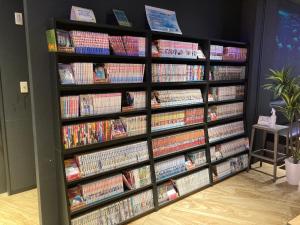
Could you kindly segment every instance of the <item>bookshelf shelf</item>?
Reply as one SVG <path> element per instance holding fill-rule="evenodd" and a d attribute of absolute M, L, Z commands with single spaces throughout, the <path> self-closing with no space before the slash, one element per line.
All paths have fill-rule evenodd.
<path fill-rule="evenodd" d="M 169 154 L 163 155 L 158 157 L 154 157 L 154 161 L 157 162 L 174 156 L 181 155 L 194 151 L 201 150 L 202 148 L 204 152 L 206 150 L 206 146 L 208 145 L 205 144 L 203 145 L 201 145 L 196 147 L 183 150 L 174 152 Z"/>
<path fill-rule="evenodd" d="M 247 43 L 204 39 L 181 35 L 147 31 L 131 28 L 65 20 L 61 19 L 53 19 L 52 28 L 68 31 L 77 30 L 104 33 L 114 36 L 127 36 L 144 37 L 146 41 L 145 57 L 129 56 L 83 54 L 59 52 L 51 54 L 52 67 L 53 84 L 55 91 L 53 95 L 53 105 L 55 110 L 54 125 L 56 131 L 58 147 L 57 152 L 61 161 L 61 169 L 58 169 L 60 178 L 64 181 L 63 187 L 60 191 L 65 198 L 62 202 L 66 202 L 62 209 L 67 211 L 61 214 L 66 214 L 70 225 L 73 219 L 132 196 L 142 193 L 147 190 L 152 190 L 153 196 L 153 208 L 120 223 L 118 225 L 125 224 L 184 198 L 190 195 L 205 189 L 212 185 L 239 173 L 240 171 L 232 174 L 217 181 L 213 181 L 212 166 L 222 162 L 232 157 L 239 156 L 248 151 L 243 151 L 213 162 L 210 156 L 210 147 L 248 136 L 247 132 L 218 140 L 212 143 L 208 143 L 208 128 L 237 121 L 245 120 L 246 114 L 239 115 L 215 121 L 208 122 L 208 110 L 209 106 L 242 102 L 246 102 L 247 97 L 236 99 L 212 102 L 208 102 L 209 87 L 215 87 L 235 85 L 247 85 L 247 78 L 239 80 L 223 80 L 217 81 L 209 80 L 211 66 L 248 66 L 248 60 L 244 62 L 210 60 L 210 46 L 214 44 L 232 47 L 241 47 L 248 48 Z M 82 146 L 75 148 L 65 149 L 62 142 L 63 138 L 62 126 L 74 125 L 129 116 L 139 116 L 146 115 L 146 133 L 144 134 L 117 139 L 100 143 Z M 103 83 L 83 85 L 61 85 L 58 67 L 59 63 L 69 64 L 78 62 L 93 63 L 122 63 L 145 64 L 145 69 L 143 83 Z M 144 166 L 150 166 L 151 184 L 135 190 L 129 190 L 115 196 L 77 210 L 78 211 L 70 212 L 70 204 L 68 196 L 68 189 L 100 180 Z M 146 100 L 146 107 L 142 109 L 106 114 L 64 119 L 61 115 L 60 97 L 77 96 L 83 94 L 122 93 L 122 101 L 127 91 L 134 92 L 141 91 L 145 92 Z M 128 165 L 122 166 L 93 175 L 68 182 L 65 173 L 65 160 L 72 160 L 82 155 L 100 152 L 106 150 L 140 142 L 147 144 L 148 155 L 149 159 Z M 157 186 L 171 179 L 181 178 L 203 170 L 208 170 L 209 180 L 208 184 L 168 202 L 162 204 L 158 203 Z M 203 107 L 204 117 L 204 123 L 175 127 L 167 130 L 151 131 L 152 115 L 160 113 L 184 110 Z M 156 57 L 152 56 L 152 42 L 161 39 L 197 43 L 207 59 L 199 59 Z M 183 156 L 194 151 L 201 151 L 201 155 L 206 156 L 206 163 L 194 169 L 185 171 L 159 181 L 156 180 L 154 164 L 179 156 Z M 151 106 L 151 93 L 156 90 L 176 90 L 200 89 L 204 103 L 202 103 L 156 108 Z M 199 139 L 204 135 L 206 143 L 198 146 L 174 152 L 154 158 L 152 144 L 154 139 L 182 133 L 186 135 L 197 135 L 191 137 Z M 200 67 L 186 67 L 187 72 L 183 77 L 187 80 L 199 80 L 197 81 L 167 82 L 152 82 L 152 72 L 153 64 L 176 64 L 175 69 L 179 64 L 196 65 Z M 196 68 L 198 72 L 192 72 Z M 187 131 L 198 131 L 189 133 Z M 178 136 L 185 140 L 183 136 Z"/>
<path fill-rule="evenodd" d="M 152 63 L 165 63 L 182 64 L 187 64 L 198 65 L 202 65 L 206 63 L 206 60 L 204 59 L 194 59 L 180 58 L 176 58 L 160 57 L 153 57 L 152 59 Z"/>
<path fill-rule="evenodd" d="M 152 138 L 153 137 L 156 137 L 168 135 L 179 133 L 183 133 L 182 132 L 191 130 L 196 129 L 201 129 L 201 128 L 203 129 L 205 125 L 205 123 L 201 123 L 201 124 L 190 125 L 188 126 L 178 127 L 166 130 L 156 131 L 151 133 Z"/>
<path fill-rule="evenodd" d="M 225 100 L 219 101 L 210 101 L 209 100 L 208 105 L 216 105 L 225 104 L 234 103 L 241 102 L 245 101 L 245 98 L 240 98 L 236 99 Z"/>
<path fill-rule="evenodd" d="M 81 85 L 61 85 L 60 88 L 60 93 L 61 91 L 62 95 L 67 94 L 76 94 L 85 93 L 90 92 L 88 93 L 93 93 L 101 91 L 110 91 L 114 92 L 122 90 L 136 90 L 138 89 L 145 90 L 146 86 L 146 84 L 144 83 L 128 83 L 124 84 L 101 84 Z"/>
<path fill-rule="evenodd" d="M 157 185 L 161 184 L 172 179 L 177 179 L 193 173 L 201 170 L 208 167 L 210 165 L 207 163 L 204 164 L 191 170 L 188 170 L 174 175 L 163 179 L 161 180 L 156 181 Z"/>
<path fill-rule="evenodd" d="M 238 120 L 243 120 L 244 117 L 243 114 L 241 115 L 239 115 L 226 118 L 221 119 L 214 121 L 212 121 L 208 122 L 208 126 L 219 125 L 226 123 L 231 122 Z"/>
<path fill-rule="evenodd" d="M 163 203 L 159 205 L 159 209 L 163 208 L 178 201 L 183 199 L 189 196 L 199 192 L 208 188 L 212 186 L 211 185 L 212 184 L 207 185 L 203 187 L 201 187 L 191 192 L 184 195 L 180 196 L 177 198 L 173 200 Z"/>
<path fill-rule="evenodd" d="M 152 83 L 152 88 L 160 88 L 158 89 L 164 88 L 181 87 L 185 86 L 183 87 L 185 88 L 190 87 L 194 88 L 198 87 L 202 87 L 206 85 L 207 85 L 207 81 L 193 81 L 189 82 L 158 82 Z"/>
<path fill-rule="evenodd" d="M 79 117 L 75 118 L 63 119 L 61 121 L 63 125 L 75 123 L 80 122 L 89 122 L 98 120 L 102 120 L 111 118 L 113 119 L 118 118 L 124 116 L 131 116 L 144 114 L 148 113 L 146 109 L 140 109 L 142 110 L 137 110 L 131 111 L 114 113 L 110 114 L 99 115 L 89 116 Z"/>
<path fill-rule="evenodd" d="M 143 161 L 128 165 L 113 169 L 102 172 L 101 173 L 81 178 L 73 181 L 67 182 L 67 186 L 69 187 L 73 187 L 79 184 L 81 184 L 94 181 L 99 179 L 101 178 L 105 178 L 121 172 L 124 171 L 134 168 L 140 167 L 146 165 L 150 163 L 150 160 L 146 160 L 144 161 Z"/>
<path fill-rule="evenodd" d="M 86 213 L 90 211 L 106 205 L 112 202 L 114 202 L 125 198 L 132 195 L 137 194 L 146 190 L 152 188 L 153 185 L 151 184 L 137 189 L 131 190 L 126 191 L 110 198 L 104 199 L 98 202 L 88 205 L 87 206 L 72 212 L 71 213 L 71 217 L 73 217 L 79 214 Z"/>
<path fill-rule="evenodd" d="M 220 178 L 220 179 L 213 181 L 213 184 L 216 184 L 221 182 L 238 174 L 247 170 L 247 168 L 245 168 L 241 170 L 230 174 L 226 176 Z"/>
<path fill-rule="evenodd" d="M 242 133 L 240 134 L 234 135 L 224 138 L 221 139 L 210 143 L 209 142 L 210 146 L 212 146 L 220 144 L 234 140 L 240 138 L 248 136 L 245 134 L 247 133 Z"/>
<path fill-rule="evenodd" d="M 221 159 L 215 160 L 217 161 L 212 161 L 211 164 L 214 165 L 221 163 L 231 158 L 242 155 L 242 154 L 249 153 L 249 150 L 247 149 L 245 150 L 240 152 L 224 157 Z"/>
<path fill-rule="evenodd" d="M 68 156 L 76 154 L 83 153 L 87 152 L 91 150 L 95 150 L 95 149 L 99 151 L 99 150 L 104 149 L 115 146 L 115 145 L 119 145 L 127 143 L 127 144 L 138 141 L 139 140 L 146 139 L 147 137 L 146 133 L 141 135 L 139 135 L 128 137 L 122 138 L 104 142 L 100 143 L 83 146 L 80 147 L 67 149 L 63 152 L 65 156 Z"/>
<path fill-rule="evenodd" d="M 195 108 L 204 107 L 205 105 L 205 103 L 198 103 L 198 104 L 182 105 L 166 107 L 154 108 L 151 109 L 151 112 L 154 113 L 168 112 L 176 110 L 181 110 Z"/>

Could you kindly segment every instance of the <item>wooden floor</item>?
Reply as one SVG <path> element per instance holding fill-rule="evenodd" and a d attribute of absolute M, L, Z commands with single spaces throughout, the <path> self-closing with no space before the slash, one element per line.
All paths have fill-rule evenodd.
<path fill-rule="evenodd" d="M 250 173 L 244 172 L 236 176 L 178 202 L 140 219 L 129 225 L 238 225 L 286 225 L 288 221 L 300 214 L 300 193 L 296 187 L 287 185 L 284 179 L 278 180 L 275 185 L 268 176 L 252 171 Z M 0 194 L 0 225 L 38 225 L 38 211 L 36 191 L 35 190 L 9 197 Z M 263 170 L 267 171 L 272 168 L 264 166 Z"/>

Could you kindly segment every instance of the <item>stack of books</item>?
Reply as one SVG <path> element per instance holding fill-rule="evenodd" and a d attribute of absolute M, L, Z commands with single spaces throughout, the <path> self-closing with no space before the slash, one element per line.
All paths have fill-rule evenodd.
<path fill-rule="evenodd" d="M 184 105 L 198 104 L 203 103 L 203 101 L 202 94 L 200 89 L 181 89 L 179 90 L 167 90 L 153 91 L 151 96 L 152 96 L 151 102 L 152 108 L 161 107 L 168 107 Z"/>
<path fill-rule="evenodd" d="M 203 123 L 204 121 L 204 109 L 202 108 L 196 108 L 194 109 L 190 109 L 178 111 L 163 113 L 153 114 L 151 118 L 151 131 L 153 132 L 157 131 L 170 129 L 194 124 Z"/>
<path fill-rule="evenodd" d="M 194 151 L 186 154 L 186 166 L 188 170 L 190 170 L 203 165 L 206 163 L 207 163 L 207 161 L 205 149 L 199 149 L 201 150 Z"/>
<path fill-rule="evenodd" d="M 239 86 L 234 86 L 218 87 L 214 87 L 210 88 L 208 99 L 208 101 L 221 101 L 226 100 L 239 99 L 244 97 L 244 85 L 237 85 Z"/>
<path fill-rule="evenodd" d="M 208 108 L 208 121 L 214 121 L 218 120 L 235 116 L 242 115 L 244 106 L 243 108 L 244 103 L 242 102 L 238 103 L 236 103 L 220 105 L 215 105 Z"/>
<path fill-rule="evenodd" d="M 71 225 L 82 225 L 93 224 L 97 225 L 104 224 L 119 224 L 131 218 L 139 215 L 154 208 L 153 199 L 153 194 L 152 190 L 148 190 L 139 194 L 137 194 L 123 200 L 115 202 L 109 205 L 104 207 L 85 214 L 81 216 L 75 218 L 71 220 Z"/>
<path fill-rule="evenodd" d="M 91 63 L 83 63 L 61 64 L 58 65 L 61 84 L 65 85 L 74 84 L 78 85 L 87 84 L 110 83 L 142 83 L 144 78 L 144 72 L 145 64 L 112 63 L 107 63 L 103 65 L 98 65 Z"/>
<path fill-rule="evenodd" d="M 155 158 L 158 157 L 172 153 L 185 150 L 206 144 L 204 130 L 202 129 L 200 130 L 195 130 L 177 134 L 163 137 L 154 139 L 152 141 L 153 155 Z"/>
<path fill-rule="evenodd" d="M 107 74 L 108 79 L 110 83 L 142 83 L 144 78 L 144 73 L 145 65 L 143 64 L 137 64 L 117 63 L 106 63 L 104 67 Z"/>
<path fill-rule="evenodd" d="M 210 48 L 210 59 L 213 60 L 223 60 L 223 55 L 224 47 L 219 45 L 211 45 Z"/>
<path fill-rule="evenodd" d="M 179 58 L 196 59 L 197 57 L 197 53 L 199 48 L 198 43 L 187 42 L 164 40 L 161 39 L 159 40 L 154 41 L 152 49 L 152 56 L 157 57 L 162 57 Z"/>
<path fill-rule="evenodd" d="M 91 32 L 81 31 L 70 31 L 70 36 L 76 53 L 85 54 L 91 54 L 110 55 L 109 46 L 108 34 L 102 33 Z"/>
<path fill-rule="evenodd" d="M 219 144 L 210 148 L 211 161 L 214 161 L 222 159 L 246 150 L 247 149 L 249 149 L 249 139 L 247 138 L 239 138 L 239 139 L 228 142 L 227 143 Z"/>
<path fill-rule="evenodd" d="M 79 117 L 79 96 L 63 96 L 65 97 L 60 97 L 61 115 L 62 118 L 65 119 L 70 118 L 74 118 Z"/>
<path fill-rule="evenodd" d="M 146 41 L 144 37 L 126 36 L 109 36 L 109 42 L 112 49 L 115 55 L 119 55 L 136 56 L 145 56 L 145 45 Z"/>
<path fill-rule="evenodd" d="M 68 189 L 68 196 L 70 204 L 70 207 L 71 211 L 74 211 L 84 207 L 88 205 L 94 204 L 102 200 L 110 198 L 124 192 L 124 188 L 123 183 L 122 174 L 117 174 L 117 175 L 107 178 L 93 182 L 84 184 L 81 185 L 70 189 Z"/>
<path fill-rule="evenodd" d="M 246 48 L 230 47 L 225 47 L 218 45 L 211 45 L 210 50 L 210 59 L 213 60 L 235 61 L 240 61 L 242 62 L 247 60 L 247 50 Z"/>
<path fill-rule="evenodd" d="M 196 65 L 176 64 L 152 64 L 152 82 L 175 82 L 196 81 L 200 81 L 204 79 L 204 66 L 200 65 Z"/>
<path fill-rule="evenodd" d="M 245 72 L 246 68 L 243 66 L 212 66 L 211 69 L 210 76 L 210 80 L 217 80 L 215 81 L 222 80 L 234 80 L 245 79 Z"/>
<path fill-rule="evenodd" d="M 76 155 L 74 159 L 70 159 L 65 161 L 65 168 L 66 176 L 68 181 L 72 181 L 77 179 L 86 177 L 126 166 L 145 161 L 149 159 L 148 148 L 147 141 L 122 146 L 100 151 L 97 151 L 92 153 Z"/>
<path fill-rule="evenodd" d="M 105 114 L 121 112 L 121 97 L 122 99 L 121 93 L 109 93 L 107 94 L 98 94 L 80 95 L 80 115 L 82 116 L 101 115 Z"/>
<path fill-rule="evenodd" d="M 206 186 L 210 184 L 209 171 L 208 169 L 205 169 L 200 171 L 184 177 L 177 179 L 174 181 L 180 197 L 187 194 L 202 187 Z"/>
<path fill-rule="evenodd" d="M 242 61 L 242 62 L 247 60 L 247 49 L 245 48 L 229 47 L 225 47 L 224 49 L 223 60 L 234 61 Z"/>
<path fill-rule="evenodd" d="M 178 193 L 173 182 L 172 181 L 168 181 L 164 183 L 158 186 L 157 185 L 158 198 L 158 202 L 160 205 L 169 201 L 171 201 L 179 197 Z"/>
<path fill-rule="evenodd" d="M 159 181 L 168 178 L 172 176 L 180 173 L 186 171 L 185 161 L 185 157 L 186 156 L 182 155 L 180 156 L 163 161 L 155 163 L 154 168 L 155 166 L 155 170 L 156 180 Z"/>
<path fill-rule="evenodd" d="M 145 109 L 146 107 L 146 93 L 142 91 L 138 91 L 140 92 L 126 92 L 126 97 L 124 105 L 122 108 L 123 111 L 130 111 L 140 109 Z"/>
<path fill-rule="evenodd" d="M 222 125 L 209 128 L 208 130 L 209 142 L 211 143 L 217 141 L 221 139 L 226 138 L 240 134 L 243 134 L 244 132 L 244 122 L 242 121 L 237 121 L 239 122 L 235 122 Z"/>
<path fill-rule="evenodd" d="M 213 175 L 213 180 L 216 181 L 228 176 L 233 173 L 238 172 L 248 167 L 248 154 L 245 154 L 240 156 L 232 158 L 226 161 L 216 165 L 212 167 Z"/>
<path fill-rule="evenodd" d="M 100 143 L 111 140 L 125 137 L 134 135 L 143 134 L 146 132 L 146 116 L 138 116 L 134 117 L 131 117 L 112 120 L 108 120 L 86 123 L 77 124 L 64 126 L 62 128 L 64 148 L 66 149 L 93 144 Z"/>
<path fill-rule="evenodd" d="M 129 190 L 132 190 L 140 188 L 148 185 L 151 184 L 151 177 L 150 166 L 148 165 L 143 167 L 142 167 L 124 172 L 123 175 L 123 180 L 126 186 Z"/>
<path fill-rule="evenodd" d="M 146 125 L 147 118 L 146 120 L 146 115 L 141 115 L 143 116 L 126 117 L 122 117 L 120 118 L 123 124 L 125 129 L 128 136 L 133 136 L 143 134 L 147 133 L 146 132 L 147 123 Z"/>

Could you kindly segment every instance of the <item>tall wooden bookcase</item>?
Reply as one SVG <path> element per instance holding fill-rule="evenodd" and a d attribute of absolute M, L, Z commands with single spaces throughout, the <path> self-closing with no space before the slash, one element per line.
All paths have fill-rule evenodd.
<path fill-rule="evenodd" d="M 243 137 L 247 137 L 246 128 L 247 71 L 246 78 L 242 80 L 214 81 L 209 80 L 210 67 L 213 65 L 226 65 L 247 66 L 248 62 L 222 61 L 210 60 L 210 44 L 219 45 L 248 48 L 248 59 L 249 57 L 249 49 L 246 43 L 217 40 L 202 39 L 173 34 L 147 31 L 121 27 L 80 22 L 58 19 L 54 19 L 51 29 L 91 31 L 94 32 L 107 33 L 110 35 L 128 35 L 146 37 L 146 57 L 141 57 L 106 55 L 85 55 L 73 53 L 67 53 L 57 52 L 51 54 L 51 66 L 53 81 L 53 106 L 55 109 L 54 122 L 56 130 L 56 144 L 55 149 L 57 153 L 57 161 L 61 187 L 60 197 L 61 201 L 62 215 L 65 219 L 65 224 L 70 225 L 71 219 L 128 197 L 146 190 L 153 190 L 154 204 L 154 208 L 148 211 L 121 223 L 126 224 L 138 218 L 157 210 L 165 206 L 211 186 L 244 170 L 242 170 L 214 182 L 212 176 L 212 166 L 239 155 L 248 153 L 248 150 L 230 156 L 217 161 L 211 162 L 210 151 L 210 147 L 214 145 L 223 143 Z M 64 169 L 64 160 L 72 157 L 76 154 L 103 150 L 111 147 L 120 146 L 137 142 L 142 140 L 148 143 L 149 160 L 116 169 L 80 179 L 72 182 L 67 182 Z M 134 116 L 137 115 L 147 115 L 147 130 L 146 134 L 119 139 L 97 144 L 89 145 L 72 149 L 65 150 L 62 141 L 62 126 L 76 123 L 96 121 L 104 119 L 113 119 L 122 116 Z M 70 206 L 67 195 L 67 189 L 76 185 L 86 183 L 114 175 L 128 169 L 136 168 L 145 165 L 150 165 L 152 184 L 136 190 L 127 191 L 121 194 L 86 207 L 75 212 L 70 212 Z M 83 94 L 113 92 L 128 91 L 130 90 L 139 91 L 146 91 L 146 109 L 129 112 L 123 112 L 105 115 L 92 116 L 69 119 L 62 119 L 60 112 L 60 96 L 76 95 Z M 58 63 L 71 63 L 73 62 L 83 62 L 104 63 L 108 62 L 119 63 L 136 63 L 145 64 L 145 74 L 143 83 L 135 84 L 104 84 L 82 85 L 61 85 L 59 80 Z M 210 183 L 176 199 L 160 205 L 158 203 L 157 186 L 167 180 L 183 177 L 206 168 L 209 168 Z M 152 138 L 164 136 L 202 128 L 205 132 L 206 144 L 190 149 L 165 155 L 154 159 L 152 151 Z M 152 63 L 177 64 L 205 65 L 204 81 L 188 82 L 152 83 L 151 67 Z M 162 181 L 156 181 L 154 166 L 156 162 L 199 149 L 203 149 L 206 153 L 207 163 L 200 167 L 176 175 Z M 167 112 L 198 107 L 204 107 L 204 122 L 200 124 L 192 125 L 156 132 L 151 132 L 151 115 L 156 113 Z M 191 42 L 198 42 L 204 52 L 206 59 L 201 59 L 159 58 L 152 57 L 151 45 L 152 41 L 160 39 Z M 156 90 L 189 89 L 187 88 L 201 89 L 203 97 L 203 103 L 199 104 L 153 109 L 151 107 L 151 91 Z M 243 115 L 215 121 L 211 122 L 207 122 L 208 112 L 208 106 L 215 104 L 235 103 L 236 102 L 244 102 L 244 113 Z M 244 120 L 245 133 L 220 140 L 210 144 L 208 140 L 208 128 L 210 127 L 240 120 Z M 208 93 L 210 87 L 221 86 L 228 86 L 230 85 L 245 85 L 245 97 L 241 99 L 213 102 L 208 102 Z"/>

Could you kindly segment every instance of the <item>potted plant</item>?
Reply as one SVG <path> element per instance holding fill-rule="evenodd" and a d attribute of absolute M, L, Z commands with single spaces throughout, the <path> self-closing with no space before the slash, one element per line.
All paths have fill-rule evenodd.
<path fill-rule="evenodd" d="M 299 78 L 291 75 L 291 69 L 284 68 L 281 70 L 270 70 L 270 73 L 267 79 L 272 82 L 264 85 L 265 89 L 272 91 L 274 94 L 275 98 L 280 98 L 286 103 L 282 106 L 276 106 L 276 109 L 282 113 L 289 122 L 289 148 L 287 151 L 290 157 L 285 160 L 286 175 L 288 183 L 292 185 L 298 185 L 300 181 L 300 151 L 299 128 L 300 102 L 300 89 Z M 296 136 L 293 137 L 292 132 L 293 132 L 293 128 L 297 130 Z"/>

